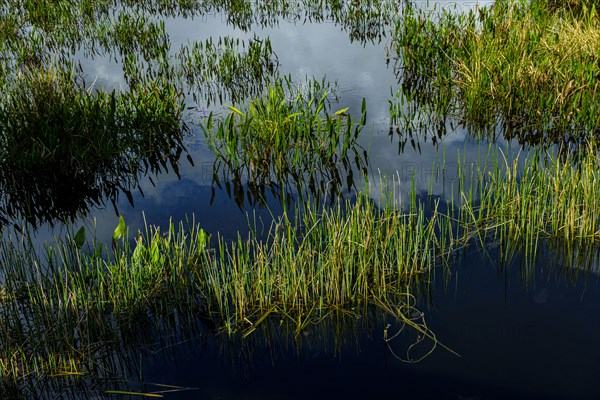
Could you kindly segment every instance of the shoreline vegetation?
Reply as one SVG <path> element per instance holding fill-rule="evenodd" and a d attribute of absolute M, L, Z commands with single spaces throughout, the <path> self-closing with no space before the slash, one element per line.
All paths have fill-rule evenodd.
<path fill-rule="evenodd" d="M 600 126 L 597 91 L 600 70 L 600 25 L 593 1 L 545 3 L 535 2 L 497 2 L 495 6 L 460 16 L 444 14 L 434 23 L 415 10 L 406 12 L 392 35 L 404 80 L 398 96 L 408 103 L 391 104 L 391 118 L 399 127 L 413 122 L 414 112 L 430 113 L 434 120 L 454 119 L 476 132 L 505 132 L 505 137 L 539 145 L 511 161 L 490 147 L 487 165 L 468 176 L 461 172 L 449 201 L 411 190 L 408 204 L 397 204 L 398 187 L 391 178 L 382 177 L 383 200 L 376 204 L 367 189 L 327 206 L 310 196 L 300 205 L 278 217 L 264 237 L 252 222 L 249 236 L 228 242 L 191 221 L 171 224 L 164 232 L 148 223 L 145 232 L 130 232 L 121 218 L 111 246 L 96 242 L 83 228 L 46 246 L 39 255 L 26 228 L 20 235 L 5 229 L 1 250 L 0 321 L 0 393 L 61 376 L 70 378 L 98 374 L 102 361 L 127 344 L 131 329 L 145 320 L 151 326 L 180 328 L 196 322 L 213 335 L 247 338 L 269 321 L 286 321 L 298 337 L 305 328 L 336 313 L 358 314 L 370 306 L 419 333 L 421 339 L 443 347 L 416 308 L 421 303 L 416 288 L 431 282 L 437 274 L 452 273 L 452 260 L 469 246 L 484 251 L 491 243 L 500 247 L 500 265 L 508 267 L 517 253 L 533 265 L 541 242 L 558 242 L 559 257 L 575 257 L 589 272 L 596 261 L 600 236 L 600 187 L 597 136 Z M 176 170 L 182 152 L 181 115 L 184 109 L 183 90 L 168 78 L 200 88 L 224 85 L 224 91 L 234 89 L 241 70 L 248 94 L 268 93 L 241 106 L 230 106 L 230 114 L 220 121 L 205 119 L 204 132 L 215 155 L 260 182 L 281 181 L 291 172 L 308 187 L 300 167 L 313 159 L 316 170 L 352 173 L 346 155 L 352 155 L 360 173 L 366 168 L 366 151 L 357 146 L 357 138 L 366 123 L 366 104 L 357 123 L 343 108 L 330 113 L 325 82 L 312 84 L 315 93 L 292 95 L 273 75 L 278 67 L 269 41 L 251 40 L 246 56 L 234 56 L 241 42 L 224 40 L 225 51 L 220 55 L 211 41 L 179 53 L 185 69 L 176 73 L 166 56 L 169 48 L 163 25 L 137 15 L 137 23 L 109 16 L 110 1 L 101 14 L 111 22 L 111 35 L 83 41 L 81 27 L 69 25 L 87 14 L 61 21 L 65 11 L 42 1 L 39 9 L 28 3 L 27 13 L 43 32 L 55 31 L 61 23 L 71 27 L 73 37 L 37 38 L 14 18 L 0 21 L 0 35 L 29 37 L 31 48 L 1 48 L 7 59 L 0 70 L 3 88 L 11 88 L 13 104 L 3 99 L 0 109 L 7 112 L 34 96 L 66 105 L 55 117 L 59 120 L 80 107 L 83 121 L 90 115 L 114 116 L 104 127 L 131 125 L 130 135 L 155 125 L 154 115 L 169 133 L 163 151 L 140 138 L 128 143 L 156 160 L 136 156 L 133 171 Z M 50 62 L 56 45 L 94 51 L 94 39 L 107 49 L 118 48 L 129 90 L 117 98 L 117 92 L 87 91 L 62 72 L 69 62 L 59 59 L 56 69 L 39 66 Z M 1 124 L 4 153 L 9 132 L 28 135 L 30 124 L 19 118 L 11 126 Z M 207 59 L 219 60 L 221 72 L 202 70 L 196 78 L 192 72 Z M 126 49 L 146 34 L 153 37 L 139 43 L 141 59 Z M 36 88 L 13 84 L 30 75 Z M 258 133 L 267 154 L 256 147 L 252 135 Z M 8 76 L 12 64 L 26 66 L 15 76 Z M 137 178 L 128 173 L 127 189 L 137 186 Z M 88 144 L 73 142 L 75 153 Z M 61 96 L 82 101 L 70 105 Z M 291 131 L 298 133 L 293 142 L 285 133 Z M 107 164 L 118 153 L 110 148 Z M 111 176 L 113 164 L 101 170 Z M 156 112 L 142 115 L 150 104 Z M 139 120 L 123 117 L 139 113 Z M 468 167 L 459 161 L 459 172 Z M 1 162 L 12 159 L 2 153 Z"/>

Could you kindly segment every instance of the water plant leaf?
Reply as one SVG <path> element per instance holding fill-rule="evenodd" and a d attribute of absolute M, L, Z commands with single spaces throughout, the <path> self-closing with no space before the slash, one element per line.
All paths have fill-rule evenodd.
<path fill-rule="evenodd" d="M 346 115 L 348 110 L 349 110 L 349 107 L 348 107 L 341 109 L 335 112 L 335 115 L 340 116 L 344 116 Z"/>
<path fill-rule="evenodd" d="M 119 218 L 119 222 L 113 233 L 113 240 L 117 240 L 119 239 L 125 234 L 126 230 L 126 225 L 124 219 L 122 215 L 120 215 Z"/>
<path fill-rule="evenodd" d="M 157 240 L 153 240 L 151 244 L 150 251 L 150 260 L 154 266 L 160 264 L 161 259 L 160 255 L 160 251 L 159 249 Z"/>
<path fill-rule="evenodd" d="M 84 243 L 85 243 L 85 239 L 86 235 L 84 226 L 82 226 L 77 232 L 74 237 L 74 239 L 73 239 L 75 244 L 78 249 L 81 249 Z"/>
<path fill-rule="evenodd" d="M 136 241 L 136 245 L 134 250 L 132 254 L 132 260 L 134 264 L 140 261 L 142 261 L 147 252 L 147 250 L 143 243 L 143 238 L 141 234 L 139 234 L 138 238 Z"/>
<path fill-rule="evenodd" d="M 197 241 L 198 251 L 203 251 L 206 246 L 207 245 L 209 236 L 208 235 L 204 230 L 200 228 L 198 231 L 197 237 Z"/>
<path fill-rule="evenodd" d="M 104 247 L 102 243 L 99 244 L 94 247 L 94 251 L 93 258 L 96 259 L 100 258 Z"/>
<path fill-rule="evenodd" d="M 288 123 L 289 122 L 293 119 L 297 117 L 302 115 L 302 113 L 301 112 L 297 112 L 289 115 L 285 118 L 284 123 Z"/>
<path fill-rule="evenodd" d="M 235 113 L 243 117 L 245 116 L 240 110 L 232 106 L 227 105 L 226 107 Z"/>

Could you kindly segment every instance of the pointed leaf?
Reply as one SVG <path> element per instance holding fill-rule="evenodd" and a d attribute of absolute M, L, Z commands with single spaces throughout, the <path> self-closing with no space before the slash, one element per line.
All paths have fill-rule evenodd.
<path fill-rule="evenodd" d="M 132 207 L 134 206 L 133 197 L 131 191 L 127 190 L 124 190 L 124 192 L 128 200 L 128 201 Z"/>
<path fill-rule="evenodd" d="M 125 233 L 126 231 L 126 227 L 125 222 L 122 215 L 120 215 L 119 218 L 119 222 L 113 233 L 113 240 L 117 240 L 121 238 Z"/>
<path fill-rule="evenodd" d="M 238 109 L 232 106 L 227 105 L 226 107 L 235 113 L 243 117 L 244 117 L 244 114 Z"/>
<path fill-rule="evenodd" d="M 80 250 L 85 242 L 85 237 L 86 235 L 84 226 L 82 226 L 77 232 L 75 236 L 74 237 L 74 242 L 77 248 Z"/>
<path fill-rule="evenodd" d="M 341 109 L 335 112 L 335 115 L 339 116 L 346 115 L 346 114 L 349 109 L 349 107 L 347 107 L 342 109 Z"/>

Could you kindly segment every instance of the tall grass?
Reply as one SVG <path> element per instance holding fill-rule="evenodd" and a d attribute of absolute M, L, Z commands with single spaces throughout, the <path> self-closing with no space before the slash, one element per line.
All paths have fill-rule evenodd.
<path fill-rule="evenodd" d="M 121 190 L 132 201 L 131 191 L 137 188 L 139 176 L 146 173 L 154 174 L 169 169 L 178 172 L 179 158 L 184 151 L 183 138 L 186 128 L 182 121 L 182 95 L 166 82 L 154 81 L 125 93 L 107 92 L 101 89 L 89 91 L 75 78 L 73 70 L 39 66 L 29 68 L 3 85 L 4 98 L 0 101 L 0 188 L 2 189 L 0 218 L 5 224 L 12 218 L 22 218 L 35 225 L 56 219 L 68 220 L 106 201 L 115 201 Z"/>
<path fill-rule="evenodd" d="M 111 256 L 102 245 L 93 242 L 87 251 L 80 233 L 46 248 L 45 254 L 37 255 L 27 238 L 6 241 L 2 246 L 3 282 L 1 289 L 2 346 L 0 350 L 0 367 L 4 378 L 24 378 L 57 373 L 79 374 L 94 371 L 97 354 L 105 343 L 121 343 L 128 330 L 147 319 L 152 322 L 202 319 L 210 330 L 248 335 L 268 317 L 277 315 L 295 323 L 298 332 L 313 321 L 333 311 L 371 304 L 400 304 L 410 293 L 411 281 L 419 275 L 428 275 L 447 253 L 447 249 L 440 249 L 435 234 L 439 221 L 435 218 L 425 223 L 423 210 L 408 215 L 391 208 L 378 209 L 364 196 L 354 203 L 328 210 L 308 209 L 290 220 L 285 215 L 273 225 L 267 239 L 262 240 L 254 233 L 231 244 L 217 237 L 214 247 L 210 247 L 207 234 L 196 225 L 186 229 L 172 225 L 164 234 L 154 227 L 140 233 L 134 243 L 124 240 L 117 241 Z M 384 310 L 402 316 L 401 308 Z"/>
<path fill-rule="evenodd" d="M 566 135 L 587 136 L 598 131 L 598 56 L 600 49 L 599 21 L 594 7 L 581 6 L 579 12 L 569 11 L 562 2 L 556 3 L 561 12 L 548 8 L 547 2 L 537 1 L 530 2 L 511 1 L 503 2 L 458 16 L 444 13 L 434 22 L 425 13 L 409 12 L 399 23 L 393 40 L 402 64 L 408 73 L 403 84 L 404 93 L 415 91 L 416 100 L 445 117 L 448 113 L 468 125 L 493 130 L 500 125 L 507 137 L 516 136 L 526 142 L 563 141 Z M 424 88 L 422 94 L 418 94 L 419 88 Z"/>
<path fill-rule="evenodd" d="M 579 246 L 597 246 L 600 235 L 599 217 L 600 205 L 600 187 L 598 183 L 598 157 L 595 144 L 587 142 L 577 153 L 572 150 L 540 150 L 527 156 L 524 161 L 518 157 L 511 162 L 502 157 L 485 178 L 485 183 L 481 186 L 478 204 L 468 203 L 463 207 L 472 217 L 474 229 L 484 232 L 493 231 L 495 239 L 502 245 L 521 243 L 529 256 L 534 256 L 540 241 L 547 238 L 557 239 Z"/>
<path fill-rule="evenodd" d="M 210 115 L 201 125 L 209 147 L 217 157 L 217 166 L 226 165 L 228 172 L 241 183 L 240 177 L 247 178 L 248 186 L 252 188 L 255 201 L 266 188 L 272 189 L 277 197 L 286 200 L 288 190 L 297 189 L 300 194 L 306 191 L 318 198 L 328 191 L 333 197 L 342 192 L 345 184 L 350 188 L 353 184 L 351 159 L 353 155 L 356 166 L 363 172 L 366 164 L 366 153 L 356 141 L 366 123 L 366 103 L 363 99 L 361 111 L 345 108 L 332 112 L 330 103 L 333 97 L 326 82 L 308 81 L 305 88 L 295 86 L 290 78 L 277 79 L 262 96 L 251 100 L 246 106 L 238 108 L 229 105 L 230 112 L 223 120 L 217 121 Z M 238 185 L 233 188 L 242 196 L 235 196 L 239 204 L 244 202 L 243 189 Z M 351 113 L 358 114 L 362 115 L 358 121 L 352 118 Z M 346 182 L 342 178 L 342 171 L 346 173 Z"/>
<path fill-rule="evenodd" d="M 177 57 L 181 65 L 181 72 L 191 90 L 194 101 L 198 102 L 202 99 L 206 99 L 208 107 L 217 98 L 221 104 L 226 99 L 235 102 L 242 101 L 251 96 L 259 95 L 265 86 L 271 82 L 277 74 L 278 62 L 273 52 L 269 38 L 263 39 L 255 37 L 247 42 L 225 36 L 213 41 L 212 37 L 203 42 L 198 42 L 184 46 L 178 52 Z"/>
<path fill-rule="evenodd" d="M 219 299 L 213 310 L 235 317 L 234 321 L 256 321 L 271 313 L 282 314 L 301 321 L 312 316 L 320 316 L 332 309 L 381 302 L 410 293 L 410 281 L 419 275 L 432 273 L 432 268 L 443 260 L 449 250 L 439 248 L 435 233 L 440 222 L 435 217 L 426 222 L 422 209 L 413 214 L 406 214 L 390 208 L 378 209 L 362 196 L 355 203 L 320 212 L 309 209 L 291 221 L 285 216 L 273 227 L 266 242 L 251 237 L 245 241 L 241 237 L 231 247 L 220 241 L 214 264 L 206 268 L 209 298 Z"/>

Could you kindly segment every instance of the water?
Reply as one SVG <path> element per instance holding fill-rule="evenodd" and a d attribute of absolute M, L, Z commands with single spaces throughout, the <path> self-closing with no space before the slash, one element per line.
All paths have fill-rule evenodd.
<path fill-rule="evenodd" d="M 144 381 L 189 388 L 167 394 L 171 399 L 278 398 L 372 398 L 388 396 L 423 399 L 571 398 L 576 399 L 600 399 L 600 343 L 600 291 L 597 262 L 594 270 L 577 272 L 578 264 L 556 265 L 557 256 L 544 246 L 535 266 L 524 266 L 519 254 L 509 265 L 500 265 L 498 250 L 491 246 L 487 254 L 469 250 L 452 267 L 449 275 L 439 270 L 431 290 L 417 301 L 429 327 L 440 341 L 461 356 L 439 347 L 419 364 L 404 363 L 392 354 L 403 355 L 418 333 L 410 331 L 387 343 L 382 339 L 386 328 L 392 335 L 399 323 L 373 310 L 369 317 L 352 318 L 340 324 L 330 321 L 303 331 L 296 337 L 275 321 L 245 340 L 206 336 L 204 330 L 171 346 L 140 349 L 139 371 Z M 256 36 L 270 39 L 279 64 L 279 75 L 289 75 L 300 86 L 310 77 L 337 81 L 338 108 L 349 107 L 353 116 L 359 116 L 362 99 L 367 98 L 368 121 L 360 142 L 369 154 L 369 191 L 374 201 L 381 201 L 380 177 L 396 176 L 396 195 L 404 202 L 411 185 L 421 194 L 430 193 L 443 200 L 450 199 L 449 187 L 457 181 L 454 171 L 458 152 L 466 162 L 477 162 L 487 150 L 487 144 L 475 143 L 464 129 L 457 129 L 442 138 L 439 147 L 423 140 L 415 150 L 409 145 L 399 152 L 399 138 L 389 135 L 388 101 L 398 88 L 398 79 L 388 61 L 389 33 L 377 31 L 366 40 L 356 33 L 359 27 L 329 22 L 314 23 L 290 17 L 279 19 L 277 26 L 254 26 L 248 30 L 232 27 L 226 13 L 217 12 L 191 19 L 165 18 L 173 55 L 183 43 L 225 35 L 246 40 Z M 198 102 L 187 117 L 192 134 L 184 140 L 195 165 L 181 160 L 178 177 L 169 172 L 141 179 L 143 195 L 133 192 L 133 207 L 122 194 L 116 204 L 132 232 L 143 229 L 145 221 L 162 226 L 192 217 L 208 232 L 231 239 L 248 228 L 248 218 L 263 220 L 265 225 L 283 211 L 280 203 L 273 199 L 265 205 L 236 204 L 226 190 L 216 187 L 213 178 L 214 156 L 210 153 L 195 123 L 207 113 L 226 114 L 222 105 Z M 119 65 L 109 60 L 83 60 L 84 74 L 103 87 L 127 87 Z M 93 228 L 99 240 L 108 242 L 119 218 L 111 207 L 96 209 L 76 222 Z M 65 228 L 44 226 L 36 232 L 41 243 Z M 499 139 L 496 143 L 509 157 L 520 149 L 516 143 Z M 413 355 L 424 354 L 432 343 L 427 340 L 415 347 Z M 165 390 L 162 386 L 131 384 L 142 391 Z M 441 176 L 438 165 L 445 156 L 447 174 Z M 362 180 L 348 192 L 364 189 Z M 471 7 L 471 2 L 461 2 L 460 6 Z"/>
<path fill-rule="evenodd" d="M 369 321 L 355 322 L 355 327 L 336 340 L 333 326 L 315 327 L 298 339 L 284 339 L 271 332 L 269 340 L 261 336 L 241 343 L 225 344 L 214 341 L 204 347 L 187 344 L 164 351 L 169 365 L 152 357 L 144 361 L 144 375 L 147 382 L 161 382 L 194 389 L 170 395 L 173 399 L 274 398 L 347 398 L 356 399 L 392 396 L 414 399 L 597 399 L 600 394 L 600 345 L 597 340 L 600 334 L 600 320 L 595 317 L 600 309 L 600 290 L 597 272 L 586 278 L 584 273 L 573 283 L 573 271 L 559 271 L 550 258 L 541 256 L 540 263 L 548 263 L 546 267 L 538 268 L 533 276 L 523 280 L 524 270 L 517 263 L 500 272 L 494 262 L 478 253 L 470 253 L 461 258 L 446 281 L 441 275 L 431 293 L 431 304 L 421 306 L 428 325 L 442 343 L 458 353 L 459 357 L 440 347 L 419 363 L 404 363 L 394 356 L 405 357 L 407 345 L 416 338 L 410 334 L 390 341 L 388 346 L 382 337 L 388 323 L 390 336 L 399 323 L 376 317 Z M 416 357 L 431 348 L 431 342 L 426 341 L 412 353 Z M 489 256 L 497 258 L 491 250 Z M 284 330 L 273 328 L 276 333 Z"/>

